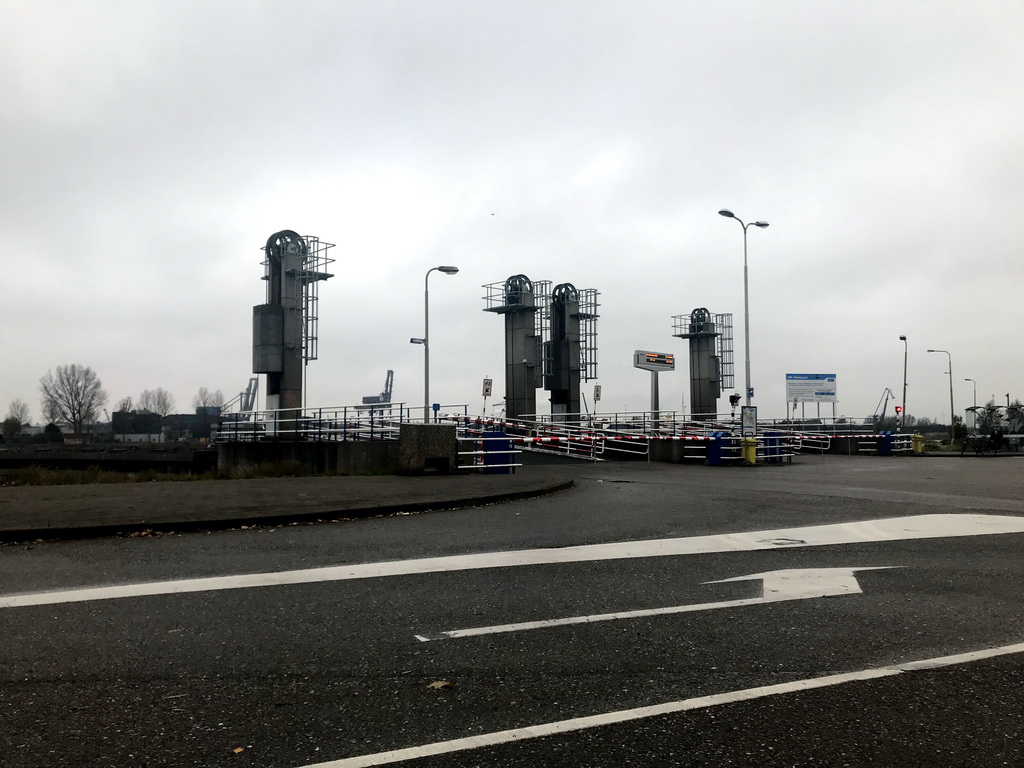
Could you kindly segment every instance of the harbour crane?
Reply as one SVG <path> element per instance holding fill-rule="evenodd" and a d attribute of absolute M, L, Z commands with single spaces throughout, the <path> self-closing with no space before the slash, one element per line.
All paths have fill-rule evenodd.
<path fill-rule="evenodd" d="M 885 388 L 873 415 L 873 423 L 877 425 L 884 421 L 887 407 L 889 399 L 895 399 L 895 396 L 890 388 Z"/>
<path fill-rule="evenodd" d="M 387 370 L 386 379 L 384 389 L 379 395 L 365 396 L 362 399 L 362 404 L 367 405 L 387 404 L 391 402 L 393 385 L 394 370 Z"/>

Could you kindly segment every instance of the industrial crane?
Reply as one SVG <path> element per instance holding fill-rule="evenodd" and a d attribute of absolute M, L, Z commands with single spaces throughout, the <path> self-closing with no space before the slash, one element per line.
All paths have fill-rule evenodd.
<path fill-rule="evenodd" d="M 885 388 L 873 415 L 873 423 L 877 425 L 884 421 L 888 401 L 890 398 L 895 399 L 895 396 L 890 388 Z"/>
<path fill-rule="evenodd" d="M 366 405 L 387 404 L 391 402 L 393 385 L 394 371 L 388 370 L 386 376 L 384 391 L 377 395 L 362 397 L 362 404 Z"/>

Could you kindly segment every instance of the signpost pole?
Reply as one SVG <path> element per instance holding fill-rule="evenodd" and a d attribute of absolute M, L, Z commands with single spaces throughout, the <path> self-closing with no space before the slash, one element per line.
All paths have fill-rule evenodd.
<path fill-rule="evenodd" d="M 660 407 L 659 388 L 658 371 L 652 369 L 651 374 L 651 412 L 652 426 L 656 428 L 658 422 L 660 417 Z"/>
<path fill-rule="evenodd" d="M 662 353 L 640 350 L 634 350 L 634 368 L 651 371 L 651 404 L 650 409 L 651 413 L 652 429 L 656 429 L 660 419 L 660 406 L 658 373 L 662 371 L 672 371 L 676 368 L 674 355 L 667 353 Z"/>

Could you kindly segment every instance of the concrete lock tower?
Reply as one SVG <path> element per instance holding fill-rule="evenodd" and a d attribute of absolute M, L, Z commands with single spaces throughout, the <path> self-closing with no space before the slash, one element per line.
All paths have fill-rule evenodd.
<path fill-rule="evenodd" d="M 732 314 L 713 315 L 705 308 L 696 308 L 688 315 L 673 316 L 675 337 L 689 339 L 690 361 L 690 398 L 692 419 L 713 419 L 718 412 L 717 401 L 723 390 L 734 387 Z"/>
<path fill-rule="evenodd" d="M 578 290 L 570 283 L 555 285 L 551 295 L 549 336 L 544 345 L 544 388 L 550 392 L 552 421 L 580 420 L 580 383 L 597 377 L 597 291 L 593 289 Z"/>
<path fill-rule="evenodd" d="M 513 420 L 536 414 L 536 390 L 540 383 L 540 368 L 537 363 L 537 353 L 541 338 L 538 328 L 538 318 L 534 284 L 526 275 L 520 274 L 511 276 L 502 284 L 492 284 L 484 287 L 489 289 L 486 311 L 505 315 L 505 402 L 506 418 Z"/>
<path fill-rule="evenodd" d="M 253 372 L 266 374 L 266 407 L 268 411 L 278 411 L 279 431 L 295 430 L 303 400 L 305 365 L 317 357 L 318 335 L 318 283 L 334 276 L 323 271 L 332 260 L 325 255 L 332 245 L 312 236 L 303 237 L 290 230 L 283 230 L 272 235 L 265 246 L 264 279 L 267 283 L 267 303 L 253 307 Z"/>
<path fill-rule="evenodd" d="M 551 338 L 545 345 L 545 357 L 548 364 L 544 377 L 544 388 L 550 392 L 551 413 L 554 420 L 567 420 L 567 414 L 580 414 L 580 370 L 581 366 L 580 345 L 579 293 L 571 283 L 562 283 L 553 288 L 550 308 Z"/>

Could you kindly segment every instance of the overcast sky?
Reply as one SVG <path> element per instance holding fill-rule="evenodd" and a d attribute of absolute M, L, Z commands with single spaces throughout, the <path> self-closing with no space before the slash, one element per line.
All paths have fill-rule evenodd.
<path fill-rule="evenodd" d="M 261 248 L 272 233 L 287 228 L 334 243 L 334 278 L 320 286 L 320 359 L 309 364 L 309 405 L 344 405 L 382 390 L 386 369 L 395 369 L 395 400 L 422 404 L 423 350 L 408 340 L 423 333 L 423 275 L 439 263 L 460 266 L 459 275 L 430 277 L 432 399 L 482 410 L 481 379 L 489 374 L 503 395 L 503 321 L 484 309 L 482 286 L 516 274 L 600 290 L 598 379 L 582 386 L 603 385 L 602 410 L 647 408 L 650 376 L 631 367 L 634 348 L 686 354 L 686 342 L 672 337 L 672 317 L 698 307 L 735 315 L 737 392 L 743 387 L 743 232 L 718 209 L 772 225 L 748 232 L 752 377 L 760 417 L 784 415 L 786 373 L 837 373 L 840 415 L 869 416 L 887 387 L 902 394 L 905 333 L 908 340 L 908 413 L 948 420 L 950 379 L 943 349 L 951 352 L 957 412 L 977 399 L 1023 397 L 1024 279 L 1024 6 L 1017 0 L 662 2 L 333 1 L 329 2 L 0 0 L 5 43 L 0 48 L 0 233 L 3 245 L 1 409 L 21 397 L 39 423 L 39 378 L 60 364 L 80 363 L 96 370 L 112 402 L 160 386 L 172 392 L 182 413 L 200 386 L 236 395 L 251 377 L 251 307 L 264 301 Z M 686 371 L 662 375 L 662 408 L 690 407 Z"/>

